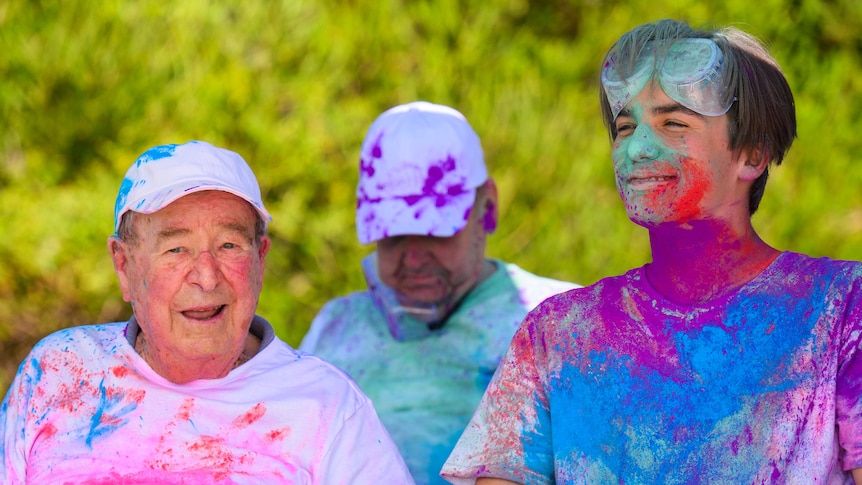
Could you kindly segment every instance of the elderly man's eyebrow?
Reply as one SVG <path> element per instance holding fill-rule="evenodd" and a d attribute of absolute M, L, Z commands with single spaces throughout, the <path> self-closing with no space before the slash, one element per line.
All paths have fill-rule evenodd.
<path fill-rule="evenodd" d="M 253 238 L 254 230 L 246 225 L 240 223 L 234 222 L 220 223 L 219 226 L 230 231 L 240 234 L 250 240 Z"/>
<path fill-rule="evenodd" d="M 222 229 L 239 234 L 248 239 L 251 239 L 253 230 L 247 226 L 240 223 L 232 222 L 227 222 L 218 224 Z M 188 235 L 192 233 L 192 230 L 188 228 L 169 228 L 162 230 L 157 234 L 157 238 L 160 242 L 174 238 Z"/>
<path fill-rule="evenodd" d="M 160 242 L 181 236 L 187 235 L 191 233 L 191 230 L 187 228 L 170 228 L 159 231 L 157 235 L 157 240 Z"/>

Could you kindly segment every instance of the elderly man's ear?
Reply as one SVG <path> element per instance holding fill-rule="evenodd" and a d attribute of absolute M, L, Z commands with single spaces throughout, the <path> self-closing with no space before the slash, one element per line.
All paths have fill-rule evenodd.
<path fill-rule="evenodd" d="M 130 302 L 131 298 L 129 290 L 129 281 L 127 273 L 128 254 L 125 244 L 114 236 L 110 236 L 107 241 L 109 252 L 111 256 L 116 274 L 117 274 L 124 301 Z"/>
<path fill-rule="evenodd" d="M 488 178 L 481 190 L 483 200 L 481 200 L 478 206 L 479 211 L 479 220 L 486 233 L 492 233 L 497 229 L 498 214 L 497 207 L 498 195 L 496 183 L 492 178 Z"/>

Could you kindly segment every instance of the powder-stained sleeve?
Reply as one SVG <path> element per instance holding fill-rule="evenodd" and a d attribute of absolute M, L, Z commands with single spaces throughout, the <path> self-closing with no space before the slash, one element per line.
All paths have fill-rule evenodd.
<path fill-rule="evenodd" d="M 542 312 L 540 307 L 528 316 L 515 335 L 502 363 L 498 368 L 478 408 L 441 472 L 441 476 L 452 483 L 459 485 L 475 483 L 476 477 L 493 477 L 531 484 L 551 484 L 553 475 L 553 457 L 550 430 L 549 407 L 539 367 L 536 361 L 536 345 L 544 344 L 536 325 Z"/>
<path fill-rule="evenodd" d="M 847 296 L 842 343 L 839 349 L 839 365 L 836 380 L 836 418 L 838 426 L 839 440 L 842 450 L 842 466 L 846 470 L 862 467 L 862 275 L 857 275 Z"/>
<path fill-rule="evenodd" d="M 0 483 L 10 485 L 25 484 L 26 469 L 25 450 L 27 446 L 25 442 L 27 435 L 25 418 L 33 383 L 38 379 L 40 372 L 38 361 L 30 356 L 21 366 L 0 406 L 0 435 L 2 439 L 0 443 L 0 458 L 2 458 L 2 467 L 0 467 Z"/>

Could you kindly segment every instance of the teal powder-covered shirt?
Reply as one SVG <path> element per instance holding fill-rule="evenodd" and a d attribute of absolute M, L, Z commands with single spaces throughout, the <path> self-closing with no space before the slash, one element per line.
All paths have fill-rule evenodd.
<path fill-rule="evenodd" d="M 346 371 L 372 400 L 378 414 L 401 452 L 417 484 L 447 483 L 438 476 L 441 468 L 470 419 L 521 321 L 529 311 L 548 297 L 577 286 L 571 283 L 536 276 L 514 265 L 495 260 L 497 271 L 468 294 L 440 329 L 401 340 L 394 338 L 386 317 L 369 291 L 358 292 L 329 301 L 315 318 L 301 346 L 302 350 L 318 355 Z M 373 261 L 373 253 L 366 262 Z"/>

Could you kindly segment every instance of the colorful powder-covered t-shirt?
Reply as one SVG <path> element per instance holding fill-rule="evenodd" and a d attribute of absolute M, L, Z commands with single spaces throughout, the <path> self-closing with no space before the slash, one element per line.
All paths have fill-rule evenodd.
<path fill-rule="evenodd" d="M 681 484 L 698 483 L 853 484 L 849 470 L 862 464 L 862 264 L 783 252 L 764 272 L 732 294 L 703 305 L 689 306 L 668 302 L 648 285 L 643 267 L 549 299 L 526 318 L 474 416 L 441 473 L 454 484 L 467 484 L 484 475 L 532 484 L 571 483 Z"/>
<path fill-rule="evenodd" d="M 439 476 L 440 469 L 478 404 L 516 329 L 527 312 L 549 296 L 573 288 L 574 284 L 536 276 L 514 265 L 494 260 L 498 271 L 467 295 L 441 328 L 420 336 L 415 332 L 400 332 L 390 329 L 387 320 L 369 292 L 359 292 L 330 301 L 315 319 L 300 348 L 321 356 L 346 371 L 372 400 L 380 417 L 398 446 L 417 484 L 445 483 Z M 393 337 L 393 333 L 409 334 L 400 341 Z"/>
<path fill-rule="evenodd" d="M 155 373 L 135 351 L 124 332 L 135 324 L 123 322 L 68 328 L 43 339 L 24 361 L 0 409 L 0 458 L 0 484 L 22 484 L 279 484 L 414 483 L 395 447 L 375 413 L 371 403 L 344 373 L 317 357 L 298 352 L 274 337 L 256 356 L 221 379 L 199 380 L 182 385 L 171 383 Z M 255 318 L 255 325 L 272 329 L 263 319 Z"/>

